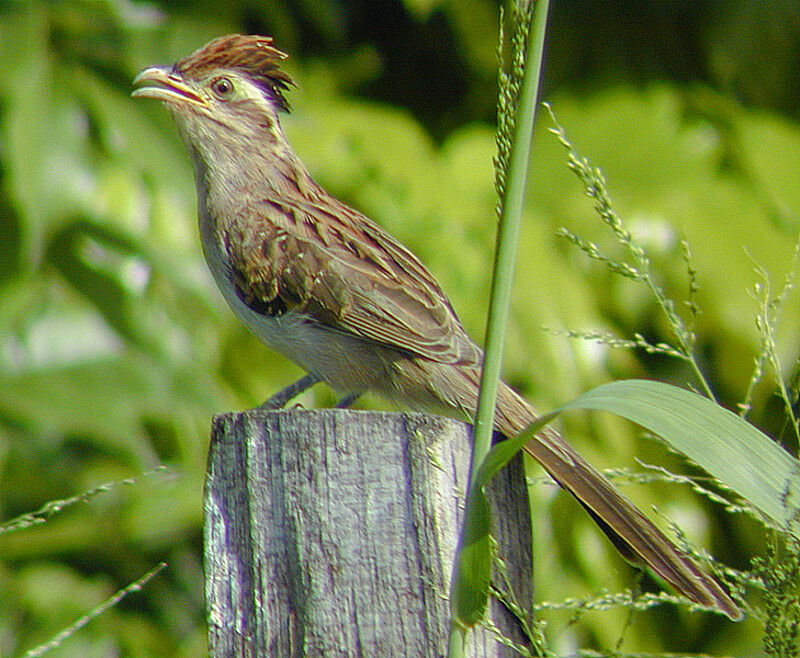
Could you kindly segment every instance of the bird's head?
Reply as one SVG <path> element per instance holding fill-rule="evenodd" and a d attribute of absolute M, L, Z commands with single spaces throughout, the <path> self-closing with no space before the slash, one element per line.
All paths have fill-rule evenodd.
<path fill-rule="evenodd" d="M 194 152 L 205 160 L 214 159 L 214 155 L 230 155 L 230 151 L 242 153 L 257 145 L 261 149 L 282 140 L 278 119 L 279 111 L 289 111 L 284 92 L 293 84 L 291 79 L 278 65 L 287 55 L 272 46 L 272 38 L 259 36 L 229 35 L 216 39 L 170 67 L 153 67 L 145 69 L 135 78 L 133 96 L 161 100 L 174 116 L 184 139 Z"/>

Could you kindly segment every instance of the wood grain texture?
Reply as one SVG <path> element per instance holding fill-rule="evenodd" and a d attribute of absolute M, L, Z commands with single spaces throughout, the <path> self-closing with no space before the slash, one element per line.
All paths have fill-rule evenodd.
<path fill-rule="evenodd" d="M 216 416 L 212 432 L 205 496 L 205 545 L 207 610 L 211 656 L 444 656 L 449 632 L 448 590 L 469 468 L 469 426 L 456 421 L 428 415 L 337 410 L 297 410 L 233 413 Z M 530 527 L 527 497 L 519 461 L 500 475 L 489 493 L 495 520 L 495 533 L 520 605 L 527 610 L 531 597 Z M 503 648 L 489 630 L 470 632 L 469 656 L 518 655 Z M 517 624 L 500 603 L 493 601 L 490 616 L 495 624 L 517 642 L 522 640 Z"/>

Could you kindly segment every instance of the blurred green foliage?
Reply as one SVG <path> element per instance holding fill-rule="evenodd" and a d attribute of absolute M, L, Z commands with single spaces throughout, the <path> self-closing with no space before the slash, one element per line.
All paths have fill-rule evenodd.
<path fill-rule="evenodd" d="M 249 336 L 226 309 L 203 265 L 195 229 L 193 180 L 188 161 L 165 111 L 129 98 L 130 80 L 144 66 L 171 62 L 226 31 L 274 34 L 298 83 L 284 125 L 296 149 L 319 182 L 380 222 L 416 252 L 438 276 L 471 333 L 481 338 L 493 238 L 492 120 L 497 3 L 490 0 L 326 0 L 136 3 L 125 0 L 57 0 L 0 4 L 0 401 L 0 517 L 8 519 L 96 486 L 166 464 L 170 471 L 98 495 L 32 528 L 0 536 L 0 655 L 15 655 L 44 641 L 162 560 L 168 570 L 65 642 L 55 655 L 202 656 L 205 640 L 201 553 L 202 493 L 207 437 L 212 413 L 252 406 L 300 373 Z M 688 240 L 700 281 L 698 334 L 705 369 L 722 401 L 731 406 L 743 397 L 760 340 L 754 324 L 756 264 L 765 268 L 777 289 L 789 267 L 800 214 L 796 60 L 800 47 L 800 10 L 790 2 L 581 2 L 554 2 L 546 94 L 576 147 L 605 170 L 619 212 L 649 249 L 666 288 L 681 301 L 688 285 L 679 241 Z M 545 410 L 608 378 L 646 376 L 686 384 L 688 373 L 672 361 L 567 338 L 541 329 L 643 333 L 652 342 L 670 339 L 647 291 L 602 271 L 555 234 L 562 224 L 613 253 L 618 247 L 596 220 L 543 116 L 536 142 L 507 357 L 507 377 Z M 636 618 L 626 631 L 626 610 L 586 615 L 578 625 L 554 614 L 550 634 L 555 651 L 613 647 L 622 632 L 627 650 L 760 655 L 760 627 L 665 608 Z M 537 597 L 553 600 L 631 586 L 631 574 L 572 502 L 537 487 Z M 760 527 L 722 513 L 674 486 L 627 487 L 630 496 L 680 522 L 691 539 L 740 569 L 763 547 Z M 679 469 L 680 462 L 617 421 L 598 416 L 568 420 L 567 431 L 593 461 L 609 466 L 631 465 L 634 455 Z M 798 299 L 787 302 L 779 336 L 787 379 L 797 358 Z M 782 422 L 768 384 L 760 389 L 752 419 L 777 436 Z M 317 390 L 306 404 L 326 404 L 333 394 Z"/>

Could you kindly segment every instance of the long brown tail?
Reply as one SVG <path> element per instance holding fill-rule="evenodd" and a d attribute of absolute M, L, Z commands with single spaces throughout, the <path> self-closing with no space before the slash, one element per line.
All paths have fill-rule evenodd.
<path fill-rule="evenodd" d="M 688 599 L 703 606 L 716 607 L 733 620 L 740 620 L 743 614 L 716 580 L 700 570 L 693 560 L 680 550 L 636 507 L 626 498 L 601 474 L 568 445 L 556 431 L 549 427 L 528 442 L 525 449 L 556 481 L 582 504 L 624 557 L 637 566 L 648 566 Z M 496 429 L 507 436 L 516 435 L 536 418 L 533 409 L 509 387 L 502 385 L 498 393 Z"/>

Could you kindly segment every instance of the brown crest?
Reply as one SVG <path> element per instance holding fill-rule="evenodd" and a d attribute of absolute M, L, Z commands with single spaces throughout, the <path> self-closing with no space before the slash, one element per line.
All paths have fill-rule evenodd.
<path fill-rule="evenodd" d="M 174 65 L 174 71 L 184 77 L 199 77 L 217 69 L 231 69 L 245 75 L 254 83 L 271 94 L 282 110 L 288 111 L 289 107 L 283 92 L 294 84 L 289 75 L 279 68 L 279 61 L 288 58 L 286 54 L 274 47 L 272 37 L 232 34 L 215 39 Z"/>

